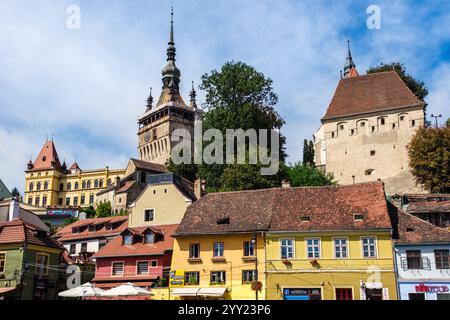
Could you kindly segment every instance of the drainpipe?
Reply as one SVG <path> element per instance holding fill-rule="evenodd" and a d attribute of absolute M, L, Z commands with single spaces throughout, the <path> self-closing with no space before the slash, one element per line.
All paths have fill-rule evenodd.
<path fill-rule="evenodd" d="M 257 234 L 255 231 L 253 239 L 254 248 L 255 260 L 255 277 L 254 282 L 257 283 L 258 281 L 258 265 L 257 248 Z M 258 290 L 255 290 L 255 300 L 258 301 Z"/>
<path fill-rule="evenodd" d="M 397 300 L 400 300 L 400 289 L 398 280 L 399 278 L 398 270 L 397 265 L 397 258 L 396 249 L 393 243 L 392 245 L 392 249 L 394 257 L 394 269 L 395 279 L 396 291 Z"/>

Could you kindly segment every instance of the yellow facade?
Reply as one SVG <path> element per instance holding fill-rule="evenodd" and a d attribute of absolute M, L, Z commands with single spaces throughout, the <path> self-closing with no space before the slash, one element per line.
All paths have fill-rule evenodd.
<path fill-rule="evenodd" d="M 66 174 L 52 169 L 35 171 L 26 171 L 25 183 L 24 202 L 31 205 L 44 207 L 49 206 L 74 206 L 87 207 L 96 203 L 96 193 L 107 188 L 109 184 L 113 183 L 117 177 L 123 178 L 126 169 L 121 169 L 111 170 L 107 167 L 103 169 L 87 170 L 78 170 L 74 173 Z"/>
<path fill-rule="evenodd" d="M 177 187 L 171 182 L 162 184 L 148 185 L 141 195 L 137 198 L 129 216 L 129 227 L 135 227 L 170 224 L 176 224 L 180 222 L 187 208 L 193 201 L 181 193 Z M 144 221 L 145 211 L 149 209 L 154 209 L 154 218 L 150 221 Z"/>
<path fill-rule="evenodd" d="M 266 291 L 267 299 L 278 299 L 289 298 L 289 294 L 296 295 L 295 289 L 306 289 L 298 291 L 300 295 L 311 289 L 316 289 L 308 291 L 319 295 L 321 300 L 336 300 L 351 291 L 351 300 L 364 300 L 369 298 L 371 294 L 381 295 L 384 300 L 393 300 L 397 298 L 391 237 L 390 232 L 351 232 L 319 233 L 315 232 L 301 233 L 268 233 L 266 244 L 266 264 L 267 284 Z M 376 239 L 375 244 L 376 257 L 368 258 L 363 256 L 363 239 L 368 237 Z M 293 257 L 288 259 L 281 259 L 281 243 L 282 239 L 293 239 Z M 308 258 L 307 239 L 319 239 L 319 258 Z M 335 240 L 346 239 L 347 258 L 336 258 Z"/>
<path fill-rule="evenodd" d="M 248 271 L 257 269 L 254 257 L 257 256 L 257 260 L 258 280 L 262 282 L 263 290 L 258 293 L 258 299 L 265 300 L 265 274 L 264 270 L 265 256 L 264 238 L 260 235 L 257 236 L 256 254 L 252 257 L 244 257 L 244 241 L 251 241 L 253 237 L 253 233 L 243 233 L 241 234 L 206 235 L 179 237 L 175 238 L 171 270 L 184 273 L 189 272 L 199 272 L 199 283 L 194 285 L 184 284 L 171 287 L 172 293 L 174 288 L 204 288 L 219 287 L 226 288 L 225 296 L 219 298 L 235 300 L 241 300 L 245 299 L 254 300 L 256 296 L 255 290 L 252 290 L 250 282 L 243 282 L 243 271 Z M 226 271 L 225 284 L 210 284 L 212 271 Z M 224 247 L 223 254 L 223 261 L 214 261 L 213 256 L 213 244 L 216 242 L 222 242 Z M 200 244 L 200 261 L 194 261 L 189 258 L 190 245 L 196 243 Z M 185 297 L 175 296 L 171 295 L 171 299 L 182 299 Z"/>

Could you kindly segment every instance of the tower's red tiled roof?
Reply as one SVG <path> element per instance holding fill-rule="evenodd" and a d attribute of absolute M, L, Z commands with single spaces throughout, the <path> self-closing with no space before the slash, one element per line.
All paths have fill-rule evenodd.
<path fill-rule="evenodd" d="M 68 169 L 73 170 L 81 170 L 79 166 L 76 161 L 70 166 L 70 168 Z"/>
<path fill-rule="evenodd" d="M 61 165 L 53 140 L 48 140 L 44 145 L 36 159 L 33 165 L 34 165 L 33 170 L 37 170 L 54 169 L 61 170 Z"/>
<path fill-rule="evenodd" d="M 346 78 L 340 80 L 328 109 L 322 120 L 326 120 L 341 117 L 380 111 L 390 110 L 405 107 L 410 107 L 423 105 L 406 85 L 395 71 L 388 71 L 358 76 L 354 76 Z"/>

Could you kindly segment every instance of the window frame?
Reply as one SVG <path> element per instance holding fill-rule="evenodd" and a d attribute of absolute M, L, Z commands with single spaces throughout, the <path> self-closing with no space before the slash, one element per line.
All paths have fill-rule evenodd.
<path fill-rule="evenodd" d="M 144 208 L 143 213 L 143 221 L 146 222 L 151 222 L 155 220 L 155 210 L 156 212 L 155 208 Z M 150 210 L 153 212 L 152 217 L 152 219 L 150 220 L 146 220 L 146 213 L 149 209 Z"/>
<path fill-rule="evenodd" d="M 255 257 L 255 244 L 253 240 L 248 240 L 243 242 L 243 256 L 246 257 Z M 246 255 L 246 246 L 247 242 L 249 244 L 248 249 L 249 253 L 251 251 L 253 251 L 253 254 L 251 255 Z M 252 248 L 251 250 L 249 249 Z"/>
<path fill-rule="evenodd" d="M 361 256 L 364 258 L 370 259 L 374 259 L 378 258 L 379 254 L 378 253 L 378 244 L 377 237 L 375 236 L 362 236 L 360 237 L 361 249 Z M 375 241 L 374 242 L 374 247 L 375 245 L 374 251 L 375 255 L 373 256 L 365 256 L 364 253 L 364 239 L 371 239 L 372 237 Z"/>
<path fill-rule="evenodd" d="M 211 270 L 210 273 L 210 285 L 226 285 L 226 271 L 224 270 Z M 220 280 L 218 281 L 214 282 L 212 281 L 213 279 L 213 274 L 217 274 L 216 277 Z M 220 281 L 221 280 L 223 278 L 223 280 L 224 281 Z M 222 277 L 221 275 L 223 275 L 223 277 Z"/>
<path fill-rule="evenodd" d="M 189 246 L 189 259 L 199 259 L 200 257 L 200 243 L 190 243 Z M 197 249 L 197 255 L 195 256 L 191 254 L 193 253 L 192 249 L 195 245 Z"/>
<path fill-rule="evenodd" d="M 253 282 L 254 281 L 256 281 L 257 277 L 257 270 L 253 269 L 244 269 L 246 270 L 242 270 L 242 284 L 249 284 Z M 244 274 L 251 272 L 252 277 L 251 275 L 252 280 L 245 280 L 244 278 Z"/>
<path fill-rule="evenodd" d="M 114 277 L 119 277 L 124 276 L 125 272 L 125 266 L 124 261 L 120 261 L 116 260 L 111 262 L 111 276 Z M 114 274 L 114 265 L 117 264 L 121 264 L 122 266 L 122 270 L 121 274 Z"/>
<path fill-rule="evenodd" d="M 213 245 L 213 258 L 223 258 L 224 256 L 224 242 L 214 242 Z M 221 255 L 216 255 L 216 245 L 218 246 L 217 248 L 219 252 L 221 248 Z"/>
<path fill-rule="evenodd" d="M 200 272 L 198 271 L 187 271 L 186 273 L 185 271 L 184 281 L 184 285 L 187 286 L 198 286 L 200 283 Z M 196 278 L 197 282 L 192 284 L 188 280 L 188 275 L 192 275 L 190 274 L 196 274 Z"/>
<path fill-rule="evenodd" d="M 0 256 L 3 255 L 3 258 L 0 258 L 0 262 L 3 261 L 3 267 L 1 263 L 0 264 L 0 275 L 4 275 L 6 272 L 7 251 L 0 251 Z"/>
<path fill-rule="evenodd" d="M 436 249 L 434 250 L 433 250 L 435 261 L 435 263 L 436 269 L 443 270 L 450 269 L 450 250 L 448 249 Z M 439 268 L 438 265 L 438 259 L 437 252 L 441 252 L 441 256 L 439 258 Z M 447 262 L 444 261 L 445 257 L 443 254 L 442 256 L 442 252 L 446 252 L 446 256 Z"/>
<path fill-rule="evenodd" d="M 307 237 L 309 238 L 305 238 L 306 257 L 308 259 L 321 259 L 322 254 L 321 253 L 321 237 Z M 309 250 L 308 250 L 310 246 L 308 244 L 308 240 L 318 240 L 318 244 L 317 245 L 313 244 L 313 248 L 317 246 L 318 248 L 318 257 L 315 256 L 311 257 L 309 255 Z M 315 252 L 316 251 L 313 251 L 313 255 Z"/>
<path fill-rule="evenodd" d="M 350 258 L 349 245 L 349 238 L 347 237 L 334 237 L 332 238 L 333 244 L 333 257 L 336 259 L 346 259 Z M 345 246 L 346 248 L 346 257 L 337 257 L 336 245 L 335 241 L 338 240 L 345 240 L 346 242 Z M 341 243 L 340 246 L 342 246 Z"/>
<path fill-rule="evenodd" d="M 150 273 L 150 267 L 149 260 L 137 260 L 136 263 L 136 275 L 149 275 Z M 139 264 L 141 264 L 142 263 L 146 263 L 147 265 L 146 272 L 144 273 L 140 273 L 139 270 Z"/>
<path fill-rule="evenodd" d="M 76 244 L 74 243 L 70 244 L 69 245 L 69 254 L 76 254 Z M 73 251 L 72 249 L 73 247 Z"/>
<path fill-rule="evenodd" d="M 46 266 L 44 266 L 44 273 L 43 271 L 42 275 L 48 275 L 49 273 L 50 258 L 50 254 L 42 252 L 37 252 L 35 257 L 36 259 L 35 274 L 40 274 L 39 267 L 40 269 L 40 265 L 38 263 L 38 257 L 41 256 L 45 256 L 46 258 Z"/>
<path fill-rule="evenodd" d="M 294 259 L 295 257 L 295 238 L 281 238 L 279 239 L 280 255 L 280 259 Z M 283 245 L 283 241 L 292 241 L 291 247 L 292 245 L 292 250 L 291 257 L 288 256 L 288 251 L 285 253 L 287 253 L 286 257 L 283 257 L 283 249 L 282 251 Z M 287 244 L 286 246 L 288 246 Z"/>

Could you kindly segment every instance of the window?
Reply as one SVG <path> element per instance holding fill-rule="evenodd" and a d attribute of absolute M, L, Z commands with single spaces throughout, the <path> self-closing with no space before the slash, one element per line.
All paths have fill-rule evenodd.
<path fill-rule="evenodd" d="M 49 255 L 47 254 L 41 253 L 37 253 L 36 258 L 36 264 L 35 273 L 38 274 L 48 275 Z"/>
<path fill-rule="evenodd" d="M 251 282 L 256 280 L 256 270 L 243 270 L 242 273 L 242 282 L 243 284 L 247 283 L 251 283 Z"/>
<path fill-rule="evenodd" d="M 31 205 L 32 205 L 33 199 L 34 198 L 30 197 L 28 199 L 28 204 Z"/>
<path fill-rule="evenodd" d="M 380 118 L 380 123 L 381 125 L 385 125 L 385 118 Z"/>
<path fill-rule="evenodd" d="M 95 203 L 94 202 L 94 195 L 90 195 L 89 198 L 89 204 Z"/>
<path fill-rule="evenodd" d="M 41 182 L 38 182 L 36 188 L 37 191 L 41 190 Z"/>
<path fill-rule="evenodd" d="M 69 206 L 70 204 L 70 197 L 66 197 L 66 206 Z"/>
<path fill-rule="evenodd" d="M 75 254 L 76 252 L 76 244 L 70 244 L 70 246 L 69 253 L 71 254 Z"/>
<path fill-rule="evenodd" d="M 42 206 L 46 206 L 47 202 L 47 196 L 43 196 L 42 202 Z"/>
<path fill-rule="evenodd" d="M 254 247 L 254 243 L 251 239 L 250 241 L 244 241 L 244 250 L 243 255 L 246 257 L 254 256 L 255 254 Z"/>
<path fill-rule="evenodd" d="M 200 254 L 200 244 L 198 243 L 194 243 L 196 244 L 190 244 L 189 254 L 189 258 L 199 258 Z"/>
<path fill-rule="evenodd" d="M 344 125 L 339 125 L 339 129 L 342 130 L 344 129 Z"/>
<path fill-rule="evenodd" d="M 83 253 L 86 253 L 87 251 L 87 243 L 82 243 L 81 246 L 81 251 L 79 252 Z"/>
<path fill-rule="evenodd" d="M 396 128 L 396 124 L 394 122 L 392 125 L 392 129 L 395 129 Z"/>
<path fill-rule="evenodd" d="M 400 121 L 404 121 L 405 117 L 405 115 L 404 117 L 403 115 L 399 117 Z"/>
<path fill-rule="evenodd" d="M 281 259 L 292 259 L 294 256 L 294 243 L 293 239 L 281 239 L 280 242 Z"/>
<path fill-rule="evenodd" d="M 123 244 L 126 245 L 132 245 L 133 243 L 133 235 L 131 234 L 127 234 L 123 236 Z"/>
<path fill-rule="evenodd" d="M 423 293 L 410 293 L 408 294 L 409 300 L 425 300 L 425 294 Z"/>
<path fill-rule="evenodd" d="M 147 232 L 145 235 L 145 243 L 151 244 L 154 243 L 154 238 L 155 240 L 154 233 L 152 232 Z"/>
<path fill-rule="evenodd" d="M 85 189 L 86 187 L 86 181 L 84 181 L 86 180 L 82 181 L 82 189 Z"/>
<path fill-rule="evenodd" d="M 94 188 L 98 188 L 99 184 L 98 180 L 96 179 L 95 178 L 94 184 Z"/>
<path fill-rule="evenodd" d="M 309 239 L 306 239 L 307 251 L 307 257 L 310 258 L 320 258 L 320 239 L 318 238 L 311 239 L 313 238 Z"/>
<path fill-rule="evenodd" d="M 91 182 L 89 179 L 87 182 L 87 187 L 88 189 L 91 188 Z"/>
<path fill-rule="evenodd" d="M 374 172 L 376 170 L 372 169 L 369 169 L 365 170 L 365 175 L 367 176 L 371 176 Z"/>
<path fill-rule="evenodd" d="M 112 230 L 113 228 L 112 224 L 109 223 L 105 225 L 105 229 L 108 230 Z"/>
<path fill-rule="evenodd" d="M 89 225 L 88 227 L 88 231 L 91 232 L 95 232 L 96 230 L 96 226 L 94 225 Z"/>
<path fill-rule="evenodd" d="M 213 256 L 216 257 L 223 257 L 224 255 L 224 243 L 222 242 L 215 242 L 213 245 Z"/>
<path fill-rule="evenodd" d="M 80 204 L 83 205 L 85 204 L 85 195 L 82 195 L 80 198 Z"/>
<path fill-rule="evenodd" d="M 79 183 L 77 182 L 75 182 L 74 187 L 75 190 L 78 190 L 79 188 Z"/>
<path fill-rule="evenodd" d="M 100 179 L 99 182 L 99 187 L 102 188 L 103 186 L 103 179 Z"/>
<path fill-rule="evenodd" d="M 336 300 L 353 300 L 352 293 L 352 289 L 350 288 L 336 288 L 335 291 L 336 296 Z"/>
<path fill-rule="evenodd" d="M 59 187 L 59 191 L 63 191 L 64 189 L 64 184 L 62 183 L 60 183 Z"/>
<path fill-rule="evenodd" d="M 145 209 L 144 212 L 144 221 L 148 222 L 149 221 L 153 221 L 154 219 L 154 209 Z"/>
<path fill-rule="evenodd" d="M 375 126 L 372 126 L 371 128 L 371 132 L 374 133 L 375 131 Z"/>
<path fill-rule="evenodd" d="M 44 190 L 47 190 L 48 188 L 48 184 L 49 186 L 48 181 L 45 181 L 44 184 Z"/>
<path fill-rule="evenodd" d="M 434 250 L 436 264 L 436 268 L 439 269 L 449 269 L 450 267 L 449 250 Z"/>
<path fill-rule="evenodd" d="M 366 300 L 383 300 L 383 298 L 382 289 L 370 289 L 366 288 L 365 291 L 366 296 Z"/>
<path fill-rule="evenodd" d="M 348 245 L 347 238 L 337 238 L 333 240 L 335 241 L 334 242 L 335 258 L 347 258 L 348 256 Z"/>
<path fill-rule="evenodd" d="M 67 190 L 71 190 L 71 182 L 68 182 L 67 185 Z"/>
<path fill-rule="evenodd" d="M 78 205 L 78 198 L 76 195 L 73 199 L 73 205 L 76 206 Z"/>
<path fill-rule="evenodd" d="M 63 205 L 63 198 L 58 198 L 58 205 L 61 206 Z"/>
<path fill-rule="evenodd" d="M 6 257 L 6 253 L 4 252 L 0 252 L 0 274 L 4 274 L 5 273 Z"/>
<path fill-rule="evenodd" d="M 374 156 L 376 152 L 374 151 L 376 150 L 371 150 L 370 153 L 371 156 Z"/>
<path fill-rule="evenodd" d="M 137 274 L 139 275 L 148 274 L 149 272 L 149 266 L 148 261 L 141 261 L 137 262 Z"/>
<path fill-rule="evenodd" d="M 123 275 L 124 263 L 122 262 L 113 262 L 112 267 L 112 275 L 115 276 L 121 276 Z"/>
<path fill-rule="evenodd" d="M 213 284 L 225 284 L 226 282 L 226 272 L 224 271 L 212 271 L 210 275 L 210 283 Z"/>
<path fill-rule="evenodd" d="M 158 267 L 158 260 L 151 260 L 151 268 L 155 268 Z"/>
<path fill-rule="evenodd" d="M 195 272 L 195 271 L 193 272 L 186 272 L 185 275 L 185 285 L 199 285 L 199 280 L 200 276 L 199 272 Z"/>
<path fill-rule="evenodd" d="M 450 294 L 448 293 L 438 293 L 436 294 L 437 300 L 446 300 L 446 301 L 450 300 Z"/>
<path fill-rule="evenodd" d="M 38 196 L 36 196 L 35 201 L 35 206 L 39 206 L 40 202 L 40 197 Z"/>
<path fill-rule="evenodd" d="M 122 198 L 119 197 L 118 201 L 119 200 L 118 202 L 121 203 L 122 202 Z"/>
<path fill-rule="evenodd" d="M 407 264 L 408 269 L 423 269 L 422 259 L 420 250 L 406 250 Z"/>
<path fill-rule="evenodd" d="M 361 239 L 363 240 L 362 241 L 363 257 L 368 258 L 373 258 L 377 256 L 376 251 L 376 238 L 374 237 L 365 237 Z"/>
<path fill-rule="evenodd" d="M 107 180 L 107 185 L 110 186 L 111 186 L 112 182 L 112 180 L 110 179 Z"/>
<path fill-rule="evenodd" d="M 351 129 L 350 131 L 350 135 L 354 135 L 355 131 L 355 129 Z"/>
<path fill-rule="evenodd" d="M 412 120 L 411 122 L 411 126 L 414 127 L 415 125 L 415 120 Z"/>
<path fill-rule="evenodd" d="M 33 191 L 34 187 L 34 185 L 35 184 L 31 183 L 29 185 L 29 191 Z"/>
<path fill-rule="evenodd" d="M 360 127 L 365 127 L 365 122 L 361 122 L 360 125 Z"/>

